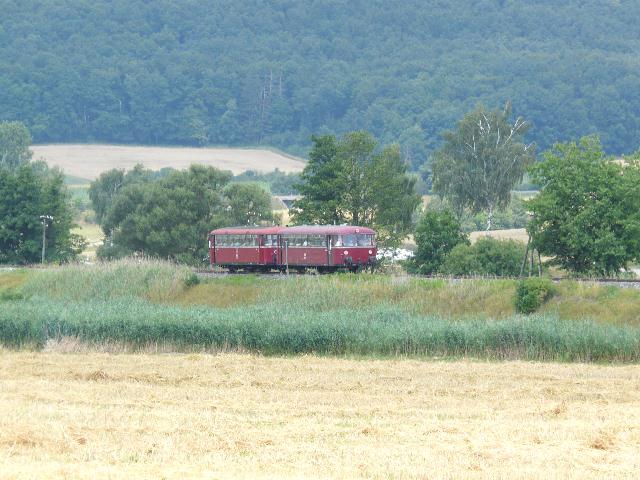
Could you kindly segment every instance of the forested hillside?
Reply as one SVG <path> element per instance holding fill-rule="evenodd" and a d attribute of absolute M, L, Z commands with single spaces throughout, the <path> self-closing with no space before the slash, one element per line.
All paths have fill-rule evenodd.
<path fill-rule="evenodd" d="M 553 143 L 598 131 L 606 150 L 615 153 L 630 152 L 640 147 L 640 2 L 633 0 L 536 0 L 321 0 L 302 2 L 291 0 L 181 0 L 0 0 L 0 120 L 22 120 L 28 125 L 36 142 L 105 142 L 159 144 L 273 145 L 297 153 L 307 153 L 311 133 L 340 133 L 356 129 L 369 129 L 384 144 L 400 141 L 405 154 L 417 167 L 441 140 L 441 135 L 480 101 L 492 109 L 511 99 L 515 114 L 525 116 L 533 125 L 528 138 L 544 148 Z"/>

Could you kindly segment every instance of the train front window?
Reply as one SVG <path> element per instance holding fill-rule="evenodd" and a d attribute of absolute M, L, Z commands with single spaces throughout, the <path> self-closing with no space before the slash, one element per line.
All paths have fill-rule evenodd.
<path fill-rule="evenodd" d="M 362 246 L 366 247 L 373 246 L 373 235 L 369 234 L 358 234 L 357 237 L 358 246 Z"/>

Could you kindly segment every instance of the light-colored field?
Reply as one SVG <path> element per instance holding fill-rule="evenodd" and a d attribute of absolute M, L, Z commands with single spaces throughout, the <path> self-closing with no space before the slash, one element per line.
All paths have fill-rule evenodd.
<path fill-rule="evenodd" d="M 525 228 L 520 229 L 507 229 L 501 230 L 481 231 L 477 231 L 471 232 L 469 236 L 472 243 L 475 243 L 480 237 L 487 236 L 498 239 L 511 239 L 519 241 L 527 244 L 528 239 L 528 235 Z"/>
<path fill-rule="evenodd" d="M 77 226 L 71 232 L 81 235 L 87 241 L 87 245 L 85 249 L 82 253 L 82 255 L 90 259 L 95 258 L 97 248 L 103 244 L 104 234 L 99 225 L 80 221 Z"/>
<path fill-rule="evenodd" d="M 209 355 L 132 355 L 37 353 L 0 352 L 0 478 L 471 478 L 635 478 L 640 468 L 640 372 L 637 366 L 603 366 L 574 364 L 490 363 L 397 360 L 373 361 L 300 357 L 285 359 L 233 354 Z"/>
<path fill-rule="evenodd" d="M 37 145 L 31 147 L 34 159 L 45 159 L 49 165 L 61 167 L 66 174 L 94 181 L 103 172 L 113 168 L 130 169 L 139 163 L 150 169 L 157 170 L 166 167 L 184 169 L 195 163 L 209 165 L 238 174 L 248 170 L 267 172 L 277 168 L 285 172 L 297 172 L 302 170 L 305 164 L 301 159 L 264 149 L 204 148 L 125 146 L 90 144 L 65 144 L 61 145 Z"/>

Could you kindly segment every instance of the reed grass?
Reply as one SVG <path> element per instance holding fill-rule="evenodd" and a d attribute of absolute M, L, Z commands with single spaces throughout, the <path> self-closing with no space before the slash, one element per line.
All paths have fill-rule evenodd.
<path fill-rule="evenodd" d="M 70 304 L 66 302 L 34 297 L 27 301 L 5 303 L 0 314 L 0 339 L 5 346 L 17 348 L 31 345 L 42 348 L 48 340 L 70 337 L 90 344 L 121 343 L 144 349 L 154 344 L 171 344 L 180 351 L 232 349 L 274 355 L 309 353 L 328 355 L 478 357 L 476 358 L 614 362 L 635 362 L 640 360 L 640 329 L 598 324 L 590 321 L 568 322 L 549 316 L 517 316 L 502 320 L 472 319 L 454 321 L 433 316 L 413 316 L 388 305 L 328 311 L 309 311 L 294 305 L 270 305 L 218 309 L 159 305 L 139 299 L 125 298 L 115 301 L 95 300 Z"/>

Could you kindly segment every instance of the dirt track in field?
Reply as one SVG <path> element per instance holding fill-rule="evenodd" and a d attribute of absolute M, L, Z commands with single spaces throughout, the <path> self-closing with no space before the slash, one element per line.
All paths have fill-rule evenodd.
<path fill-rule="evenodd" d="M 294 172 L 301 171 L 305 164 L 301 159 L 268 150 L 256 149 L 160 147 L 129 146 L 65 144 L 66 145 L 37 145 L 31 147 L 34 159 L 45 159 L 49 165 L 61 167 L 66 174 L 90 180 L 97 178 L 102 172 L 114 168 L 130 169 L 139 163 L 150 169 L 157 170 L 166 167 L 183 169 L 194 163 L 208 165 L 238 174 L 248 170 L 267 172 L 277 168 L 285 172 Z"/>
<path fill-rule="evenodd" d="M 457 478 L 466 479 L 633 478 L 640 469 L 640 371 L 637 366 L 608 366 L 514 362 L 498 363 L 391 360 L 345 360 L 307 356 L 284 359 L 235 354 L 193 355 L 0 352 L 0 478 Z M 49 351 L 78 351 L 73 342 L 49 347 Z"/>

